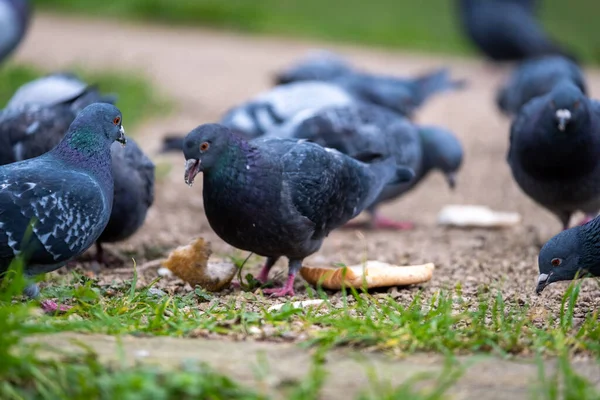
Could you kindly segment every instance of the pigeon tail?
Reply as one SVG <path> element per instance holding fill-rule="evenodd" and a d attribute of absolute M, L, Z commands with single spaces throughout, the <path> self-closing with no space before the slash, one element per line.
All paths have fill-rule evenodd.
<path fill-rule="evenodd" d="M 419 89 L 418 94 L 419 101 L 422 102 L 434 94 L 445 91 L 463 89 L 466 85 L 467 81 L 463 79 L 459 80 L 451 80 L 449 76 L 449 69 L 443 68 L 417 77 L 414 81 Z"/>
<path fill-rule="evenodd" d="M 413 179 L 415 175 L 414 171 L 410 168 L 398 165 L 394 157 L 389 157 L 381 161 L 376 162 L 369 164 L 369 168 L 373 176 L 373 177 L 369 194 L 365 200 L 367 207 L 377 200 L 381 191 L 385 185 L 406 183 Z"/>

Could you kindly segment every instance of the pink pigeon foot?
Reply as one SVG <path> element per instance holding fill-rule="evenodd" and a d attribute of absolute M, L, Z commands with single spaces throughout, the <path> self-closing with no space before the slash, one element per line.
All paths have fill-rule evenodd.
<path fill-rule="evenodd" d="M 589 222 L 593 219 L 594 219 L 594 216 L 590 215 L 586 215 L 578 224 L 579 226 L 584 225 Z"/>
<path fill-rule="evenodd" d="M 409 221 L 396 221 L 380 216 L 374 216 L 372 224 L 375 229 L 380 229 L 403 230 L 409 230 L 414 229 L 415 225 Z"/>
<path fill-rule="evenodd" d="M 294 296 L 295 294 L 293 286 L 295 278 L 295 274 L 289 274 L 286 283 L 283 287 L 279 288 L 263 289 L 263 294 L 268 294 L 272 297 Z"/>
<path fill-rule="evenodd" d="M 72 308 L 71 306 L 63 305 L 59 305 L 55 302 L 51 300 L 45 300 L 41 302 L 41 307 L 44 312 L 48 314 L 62 313 L 66 312 Z"/>

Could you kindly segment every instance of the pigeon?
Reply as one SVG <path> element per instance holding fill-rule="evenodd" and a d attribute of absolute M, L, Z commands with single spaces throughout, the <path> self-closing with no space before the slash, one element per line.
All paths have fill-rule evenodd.
<path fill-rule="evenodd" d="M 354 73 L 353 68 L 348 61 L 338 54 L 324 50 L 320 50 L 311 52 L 302 60 L 288 68 L 276 74 L 274 80 L 276 85 L 281 85 L 301 81 L 327 81 L 338 77 L 345 74 Z"/>
<path fill-rule="evenodd" d="M 23 39 L 28 29 L 31 15 L 31 8 L 27 0 L 0 0 L 0 62 L 4 61 L 16 48 Z"/>
<path fill-rule="evenodd" d="M 108 224 L 96 242 L 97 253 L 96 257 L 99 262 L 106 264 L 102 243 L 112 243 L 122 241 L 133 235 L 144 224 L 148 209 L 153 205 L 154 197 L 155 164 L 144 154 L 135 141 L 129 138 L 125 147 L 115 143 L 111 147 L 112 168 L 114 181 L 114 196 L 112 210 Z"/>
<path fill-rule="evenodd" d="M 90 104 L 98 102 L 111 104 L 117 101 L 116 95 L 101 94 L 96 87 L 88 84 L 72 73 L 56 73 L 39 78 L 24 85 L 18 89 L 0 114 L 0 164 L 2 165 L 39 156 L 49 151 L 60 142 L 78 113 Z M 115 143 L 111 149 L 115 192 L 112 213 L 108 226 L 96 244 L 97 251 L 96 258 L 98 262 L 106 264 L 102 243 L 110 243 L 123 240 L 134 234 L 143 224 L 148 208 L 152 205 L 154 194 L 154 165 L 132 139 L 125 148 Z"/>
<path fill-rule="evenodd" d="M 483 54 L 490 59 L 497 62 L 510 61 L 520 61 L 530 58 L 548 55 L 562 55 L 575 61 L 575 56 L 561 46 L 550 39 L 536 19 L 531 6 L 524 5 L 516 0 L 507 1 L 491 0 L 459 0 L 459 10 L 461 22 L 466 33 Z"/>
<path fill-rule="evenodd" d="M 455 176 L 461 165 L 463 156 L 462 146 L 453 134 L 441 128 L 430 126 L 417 126 L 407 119 L 385 108 L 368 104 L 355 104 L 357 105 L 325 107 L 317 110 L 308 110 L 298 114 L 288 122 L 269 132 L 265 137 L 306 139 L 326 147 L 335 149 L 351 157 L 361 160 L 364 154 L 380 154 L 385 157 L 394 157 L 398 165 L 411 168 L 416 174 L 415 178 L 408 183 L 387 185 L 373 204 L 366 209 L 371 215 L 371 226 L 375 228 L 410 229 L 414 226 L 411 222 L 389 220 L 377 213 L 377 208 L 381 203 L 398 198 L 415 187 L 433 170 L 438 169 L 444 173 L 451 188 L 455 186 Z"/>
<path fill-rule="evenodd" d="M 60 73 L 41 77 L 26 84 L 17 90 L 4 109 L 0 113 L 0 165 L 6 164 L 38 156 L 50 150 L 60 142 L 76 115 L 88 105 L 97 102 L 115 103 L 116 99 L 113 95 L 101 95 L 95 87 L 88 85 L 71 74 Z"/>
<path fill-rule="evenodd" d="M 334 53 L 322 51 L 311 54 L 299 63 L 278 74 L 276 80 L 277 84 L 306 81 L 325 81 L 337 84 L 347 90 L 358 99 L 367 102 L 389 108 L 407 117 L 412 116 L 417 108 L 421 106 L 434 94 L 445 91 L 459 89 L 465 86 L 466 82 L 462 80 L 451 80 L 448 69 L 444 68 L 433 71 L 414 78 L 402 78 L 364 72 L 355 69 L 345 60 L 340 56 Z"/>
<path fill-rule="evenodd" d="M 582 278 L 588 275 L 600 277 L 600 218 L 598 217 L 585 224 L 561 232 L 548 241 L 542 248 L 538 257 L 539 271 L 536 293 L 540 294 L 546 286 L 554 282 Z"/>
<path fill-rule="evenodd" d="M 433 95 L 441 92 L 462 89 L 466 84 L 465 80 L 451 80 L 448 68 L 443 68 L 412 78 L 399 78 L 391 76 L 362 73 L 345 74 L 329 81 L 342 87 L 355 96 L 358 100 L 385 107 L 407 117 L 412 118 L 416 110 L 420 107 Z"/>
<path fill-rule="evenodd" d="M 126 144 L 121 113 L 114 105 L 97 103 L 86 107 L 74 120 L 65 136 L 54 149 L 38 157 L 6 165 L 0 167 L 0 272 L 5 272 L 17 255 L 24 262 L 24 273 L 29 277 L 58 269 L 68 261 L 82 253 L 96 241 L 109 221 L 113 200 L 113 183 L 110 147 L 114 141 Z M 30 285 L 25 292 L 33 298 L 40 293 L 36 285 Z"/>
<path fill-rule="evenodd" d="M 217 235 L 232 246 L 267 257 L 266 263 L 258 278 L 262 282 L 266 281 L 270 269 L 282 255 L 289 259 L 288 279 L 282 288 L 269 289 L 264 292 L 279 297 L 294 294 L 293 284 L 304 258 L 318 251 L 324 239 L 329 233 L 357 215 L 375 200 L 384 186 L 394 181 L 407 182 L 415 175 L 409 168 L 398 167 L 394 158 L 377 158 L 374 154 L 370 164 L 363 163 L 336 151 L 305 140 L 262 138 L 247 141 L 220 124 L 207 124 L 197 127 L 186 136 L 183 152 L 186 159 L 185 182 L 190 186 L 199 172 L 203 172 L 203 193 L 204 209 L 210 225 Z"/>
<path fill-rule="evenodd" d="M 556 215 L 560 220 L 564 229 L 568 229 L 571 216 L 577 210 L 586 213 L 586 223 L 600 211 L 600 119 L 600 103 L 587 98 L 576 85 L 569 81 L 561 81 L 548 94 L 533 99 L 523 107 L 511 126 L 509 151 L 507 157 L 514 178 L 522 190 L 535 201 Z"/>
<path fill-rule="evenodd" d="M 219 122 L 235 132 L 249 139 L 261 136 L 274 127 L 281 124 L 303 110 L 333 105 L 345 105 L 354 103 L 356 99 L 353 95 L 337 85 L 326 82 L 311 81 L 307 82 L 299 82 L 278 86 L 260 94 L 246 102 L 229 110 Z"/>
<path fill-rule="evenodd" d="M 587 86 L 584 75 L 579 66 L 570 60 L 561 56 L 548 56 L 524 61 L 519 67 L 515 69 L 508 81 L 499 91 L 497 98 L 497 104 L 501 111 L 510 116 L 517 114 L 521 107 L 526 103 L 533 98 L 547 94 L 559 82 L 563 80 L 569 80 L 579 87 L 583 94 L 587 94 Z"/>

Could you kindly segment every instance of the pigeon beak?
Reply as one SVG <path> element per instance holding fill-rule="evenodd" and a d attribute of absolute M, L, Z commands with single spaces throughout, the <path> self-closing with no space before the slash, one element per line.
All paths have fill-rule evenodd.
<path fill-rule="evenodd" d="M 196 175 L 197 175 L 200 170 L 201 161 L 196 159 L 188 159 L 185 165 L 185 169 L 184 180 L 187 185 L 191 187 L 193 184 Z"/>
<path fill-rule="evenodd" d="M 447 183 L 451 190 L 454 190 L 456 185 L 456 175 L 454 172 L 450 172 L 445 174 Z"/>
<path fill-rule="evenodd" d="M 121 143 L 124 148 L 126 146 L 127 140 L 125 136 L 125 131 L 123 126 L 121 126 L 120 129 L 120 134 L 119 138 L 116 139 L 117 142 Z"/>
<path fill-rule="evenodd" d="M 565 131 L 567 125 L 571 118 L 571 114 L 570 110 L 566 109 L 558 109 L 555 114 L 556 119 L 558 124 L 558 128 L 561 132 Z"/>
<path fill-rule="evenodd" d="M 552 274 L 547 274 L 541 273 L 538 278 L 538 282 L 536 288 L 536 294 L 540 295 L 546 286 L 548 286 L 549 282 L 548 282 L 551 275 Z"/>

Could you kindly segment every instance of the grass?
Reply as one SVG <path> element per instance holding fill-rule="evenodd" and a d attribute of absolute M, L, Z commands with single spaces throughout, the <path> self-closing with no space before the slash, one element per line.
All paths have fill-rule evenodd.
<path fill-rule="evenodd" d="M 315 38 L 332 41 L 455 54 L 468 54 L 473 52 L 463 37 L 457 23 L 454 0 L 433 0 L 416 2 L 408 0 L 383 0 L 375 2 L 348 0 L 344 2 L 311 0 L 259 0 L 255 1 L 237 0 L 222 1 L 216 0 L 124 0 L 37 0 L 35 5 L 43 9 L 127 19 L 199 26 L 203 25 L 246 32 Z M 542 9 L 542 20 L 548 31 L 572 48 L 587 62 L 600 63 L 600 31 L 595 17 L 600 10 L 600 4 L 595 0 L 579 0 L 570 7 L 564 7 L 564 2 L 559 0 L 545 0 Z"/>
<path fill-rule="evenodd" d="M 366 293 L 350 292 L 341 304 L 333 305 L 323 293 L 315 292 L 313 296 L 325 299 L 324 308 L 295 309 L 289 304 L 275 312 L 261 306 L 261 296 L 245 293 L 246 301 L 227 301 L 199 290 L 183 296 L 171 296 L 150 290 L 152 285 L 136 290 L 137 279 L 102 287 L 93 280 L 74 273 L 62 277 L 44 290 L 44 296 L 74 306 L 66 315 L 32 315 L 28 304 L 11 301 L 18 292 L 13 284 L 0 300 L 0 358 L 9 361 L 0 367 L 0 398 L 126 398 L 144 389 L 156 399 L 193 398 L 192 393 L 212 393 L 214 398 L 260 398 L 264 395 L 242 387 L 202 365 L 189 366 L 170 372 L 141 365 L 134 368 L 104 366 L 90 351 L 76 356 L 36 359 L 35 347 L 25 346 L 25 356 L 12 357 L 24 337 L 32 334 L 72 331 L 102 333 L 114 335 L 164 335 L 180 337 L 196 337 L 208 334 L 249 338 L 257 332 L 270 332 L 273 337 L 305 333 L 306 337 L 301 343 L 316 350 L 312 370 L 302 381 L 292 383 L 286 398 L 317 398 L 327 378 L 321 362 L 329 348 L 341 346 L 382 351 L 397 355 L 404 355 L 420 351 L 432 351 L 448 355 L 490 352 L 503 357 L 534 354 L 559 357 L 557 373 L 547 374 L 541 361 L 538 381 L 532 388 L 532 399 L 596 399 L 600 394 L 593 384 L 575 372 L 569 360 L 573 354 L 584 353 L 600 361 L 600 325 L 597 311 L 586 315 L 584 321 L 576 327 L 573 323 L 574 311 L 579 294 L 580 283 L 572 284 L 564 295 L 560 314 L 539 322 L 533 318 L 534 306 L 506 304 L 501 294 L 482 294 L 472 302 L 461 301 L 460 287 L 453 293 L 441 292 L 429 301 L 418 296 L 406 307 L 388 297 L 380 298 Z M 370 388 L 359 395 L 358 399 L 442 399 L 464 371 L 458 363 L 450 362 L 439 376 L 422 375 L 397 387 L 373 377 Z M 182 384 L 194 375 L 195 385 Z M 209 303 L 202 313 L 199 309 L 200 303 Z M 85 387 L 78 387 L 71 382 L 86 382 Z M 12 392 L 20 394 L 5 397 Z"/>
<path fill-rule="evenodd" d="M 130 72 L 112 71 L 92 72 L 76 67 L 72 70 L 88 83 L 97 85 L 103 93 L 113 93 L 118 94 L 117 104 L 124 116 L 124 125 L 128 127 L 138 125 L 143 119 L 160 111 L 164 113 L 169 112 L 171 108 L 170 102 L 159 95 L 149 81 L 139 74 Z M 30 66 L 9 64 L 0 67 L 0 107 L 4 105 L 21 85 L 47 73 L 49 73 Z"/>

